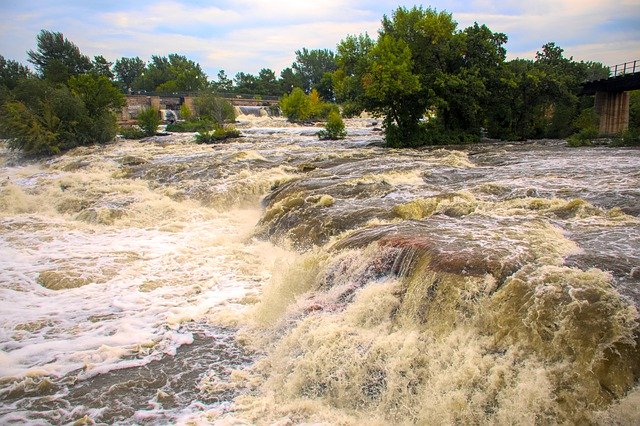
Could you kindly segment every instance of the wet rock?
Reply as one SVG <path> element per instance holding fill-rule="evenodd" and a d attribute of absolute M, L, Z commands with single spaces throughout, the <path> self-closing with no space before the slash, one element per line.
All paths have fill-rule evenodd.
<path fill-rule="evenodd" d="M 53 270 L 49 271 L 44 271 L 40 273 L 37 279 L 38 284 L 51 290 L 61 290 L 81 287 L 91 283 L 91 280 L 73 271 L 64 271 Z"/>

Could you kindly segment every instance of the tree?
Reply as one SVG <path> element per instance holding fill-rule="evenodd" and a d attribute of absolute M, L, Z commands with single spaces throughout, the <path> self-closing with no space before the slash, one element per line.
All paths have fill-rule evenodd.
<path fill-rule="evenodd" d="M 345 115 L 352 116 L 360 113 L 366 108 L 363 103 L 364 97 L 363 87 L 361 83 L 362 76 L 366 73 L 370 63 L 369 53 L 376 43 L 366 33 L 358 36 L 348 36 L 338 44 L 337 49 L 336 61 L 339 68 L 332 75 L 332 79 L 336 101 L 342 103 Z"/>
<path fill-rule="evenodd" d="M 233 80 L 229 79 L 224 70 L 220 70 L 217 75 L 217 81 L 211 83 L 213 89 L 218 92 L 233 92 Z"/>
<path fill-rule="evenodd" d="M 315 120 L 326 119 L 331 112 L 338 111 L 337 105 L 327 103 L 322 101 L 317 91 L 314 88 L 308 96 L 301 88 L 295 87 L 290 94 L 285 94 L 280 100 L 279 104 L 284 115 L 291 121 L 296 122 L 308 120 Z"/>
<path fill-rule="evenodd" d="M 394 145 L 410 144 L 415 145 L 414 139 L 419 133 L 419 121 L 426 111 L 426 106 L 421 98 L 421 87 L 419 75 L 414 73 L 412 69 L 411 51 L 407 43 L 390 35 L 382 35 L 370 53 L 370 65 L 362 79 L 364 90 L 366 109 L 372 112 L 385 116 L 385 128 L 387 132 L 387 141 Z"/>
<path fill-rule="evenodd" d="M 120 108 L 125 105 L 125 98 L 115 85 L 104 76 L 98 75 L 86 74 L 72 77 L 69 81 L 69 86 L 71 93 L 79 98 L 83 103 L 89 115 L 96 117 L 112 110 Z"/>
<path fill-rule="evenodd" d="M 0 86 L 2 86 L 8 90 L 13 90 L 21 80 L 34 77 L 33 76 L 29 68 L 13 60 L 7 60 L 0 54 Z"/>
<path fill-rule="evenodd" d="M 213 93 L 209 92 L 208 93 L 204 93 L 194 99 L 194 103 L 195 111 L 199 118 L 206 120 L 213 121 L 217 126 L 221 126 L 226 122 L 230 122 L 235 120 L 235 109 L 228 101 L 217 96 Z"/>
<path fill-rule="evenodd" d="M 235 84 L 235 91 L 238 93 L 242 93 L 249 94 L 256 93 L 259 85 L 258 80 L 254 75 L 242 72 L 238 72 L 234 78 Z"/>
<path fill-rule="evenodd" d="M 297 74 L 296 74 L 292 68 L 286 68 L 281 71 L 279 83 L 280 87 L 280 93 L 283 94 L 289 93 L 296 87 L 302 88 L 303 85 L 301 77 Z"/>
<path fill-rule="evenodd" d="M 163 57 L 154 55 L 147 68 L 140 78 L 140 86 L 143 90 L 150 91 L 155 91 L 163 93 L 184 92 L 196 92 L 205 89 L 208 85 L 207 76 L 201 69 L 200 65 L 188 59 L 184 56 L 176 54 L 169 54 L 168 57 Z"/>
<path fill-rule="evenodd" d="M 156 108 L 151 107 L 141 110 L 137 117 L 137 121 L 138 125 L 146 136 L 154 136 L 161 121 L 159 112 Z"/>
<path fill-rule="evenodd" d="M 325 128 L 317 133 L 318 137 L 322 140 L 333 140 L 344 139 L 346 136 L 345 125 L 338 111 L 333 111 L 329 114 Z"/>
<path fill-rule="evenodd" d="M 111 108 L 120 105 L 121 94 L 115 90 L 112 102 L 102 102 L 100 88 L 104 88 L 103 84 L 111 84 L 106 78 L 92 75 L 83 75 L 70 78 L 70 84 L 72 88 L 40 79 L 29 79 L 21 80 L 13 91 L 13 99 L 3 105 L 0 117 L 1 132 L 10 138 L 9 148 L 18 149 L 29 155 L 45 155 L 56 154 L 77 146 L 107 142 L 116 135 L 116 120 Z M 90 106 L 85 105 L 85 99 Z"/>
<path fill-rule="evenodd" d="M 91 74 L 92 73 L 99 76 L 103 76 L 110 80 L 114 78 L 114 73 L 110 70 L 113 64 L 105 59 L 102 55 L 98 55 L 94 57 L 92 64 Z"/>
<path fill-rule="evenodd" d="M 279 95 L 279 87 L 277 79 L 274 71 L 270 69 L 262 68 L 259 73 L 257 80 L 258 85 L 258 89 L 257 93 L 264 95 Z"/>
<path fill-rule="evenodd" d="M 117 80 L 121 86 L 122 90 L 126 93 L 129 93 L 133 90 L 137 89 L 137 84 L 146 70 L 146 63 L 138 57 L 130 58 L 123 57 L 115 62 L 114 69 Z"/>
<path fill-rule="evenodd" d="M 301 80 L 303 88 L 307 94 L 314 88 L 318 88 L 326 72 L 331 73 L 337 69 L 337 66 L 334 53 L 327 49 L 316 49 L 310 50 L 304 48 L 301 50 L 296 51 L 296 60 L 293 64 L 292 67 Z M 328 99 L 333 99 L 333 93 L 322 93 L 323 98 Z"/>
<path fill-rule="evenodd" d="M 92 67 L 91 60 L 80 52 L 79 48 L 73 43 L 64 37 L 63 33 L 42 30 L 37 37 L 37 51 L 29 50 L 27 53 L 28 61 L 34 64 L 37 72 L 42 76 L 48 80 L 55 83 L 66 83 L 69 77 L 85 73 L 90 71 Z"/>

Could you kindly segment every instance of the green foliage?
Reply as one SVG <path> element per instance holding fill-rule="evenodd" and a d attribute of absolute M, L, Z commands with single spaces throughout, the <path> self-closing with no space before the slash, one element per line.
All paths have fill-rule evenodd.
<path fill-rule="evenodd" d="M 171 132 L 207 132 L 214 129 L 218 125 L 211 120 L 205 119 L 194 119 L 196 120 L 191 120 L 173 123 L 166 126 L 166 131 Z"/>
<path fill-rule="evenodd" d="M 292 66 L 293 69 L 302 83 L 302 87 L 306 93 L 310 93 L 313 88 L 317 90 L 323 98 L 329 100 L 333 99 L 333 92 L 332 87 L 326 84 L 326 74 L 331 73 L 337 69 L 335 54 L 331 51 L 326 49 L 311 49 L 304 48 L 295 52 L 296 60 Z"/>
<path fill-rule="evenodd" d="M 56 83 L 66 83 L 69 77 L 89 72 L 92 68 L 91 60 L 80 52 L 79 48 L 73 43 L 65 38 L 62 33 L 42 30 L 37 37 L 37 51 L 29 50 L 27 53 L 28 59 L 35 67 L 38 73 L 50 81 Z"/>
<path fill-rule="evenodd" d="M 598 129 L 593 127 L 589 127 L 579 131 L 579 132 L 567 138 L 568 145 L 574 147 L 587 146 L 591 146 L 594 139 L 598 138 Z"/>
<path fill-rule="evenodd" d="M 228 139 L 233 138 L 237 138 L 241 137 L 241 133 L 236 129 L 232 128 L 228 129 L 221 127 L 217 127 L 211 131 L 198 133 L 196 136 L 196 142 L 202 144 L 210 144 L 222 141 Z"/>
<path fill-rule="evenodd" d="M 212 121 L 214 123 L 221 126 L 226 122 L 234 122 L 236 117 L 235 108 L 228 101 L 210 92 L 202 94 L 194 99 L 195 112 L 200 119 Z"/>
<path fill-rule="evenodd" d="M 217 81 L 211 83 L 211 87 L 214 91 L 219 92 L 229 92 L 233 91 L 233 80 L 229 79 L 224 70 L 220 70 L 217 75 Z"/>
<path fill-rule="evenodd" d="M 301 88 L 295 87 L 291 93 L 282 97 L 279 103 L 283 114 L 291 121 L 302 121 L 308 119 L 310 115 L 310 100 Z"/>
<path fill-rule="evenodd" d="M 123 58 L 117 60 L 114 65 L 114 71 L 118 82 L 124 92 L 127 93 L 140 88 L 141 80 L 143 74 L 146 68 L 146 63 L 138 57 L 130 58 L 123 57 Z"/>
<path fill-rule="evenodd" d="M 136 140 L 141 139 L 147 136 L 145 132 L 137 126 L 130 126 L 128 127 L 121 127 L 119 130 L 119 134 L 125 139 L 129 139 Z"/>
<path fill-rule="evenodd" d="M 105 77 L 109 80 L 113 79 L 115 75 L 111 70 L 113 63 L 109 62 L 101 55 L 96 55 L 98 56 L 94 56 L 94 60 L 92 62 L 92 67 L 90 72 L 96 75 Z"/>
<path fill-rule="evenodd" d="M 77 96 L 82 100 L 90 115 L 96 116 L 114 109 L 121 108 L 126 104 L 125 98 L 115 85 L 109 81 L 106 77 L 92 74 L 86 74 L 72 77 L 68 80 L 68 85 L 72 93 Z"/>
<path fill-rule="evenodd" d="M 138 115 L 137 118 L 137 124 L 142 130 L 146 136 L 152 136 L 156 134 L 157 129 L 161 122 L 159 111 L 152 107 L 143 109 Z"/>
<path fill-rule="evenodd" d="M 183 92 L 193 92 L 204 90 L 208 85 L 207 76 L 201 69 L 200 65 L 188 59 L 184 56 L 176 54 L 169 54 L 168 57 L 153 56 L 151 61 L 142 75 L 140 75 L 137 81 L 141 89 L 146 91 L 166 93 Z"/>
<path fill-rule="evenodd" d="M 183 103 L 180 107 L 179 111 L 179 115 L 181 119 L 187 120 L 187 121 L 191 119 L 193 115 L 193 113 L 189 107 L 186 103 Z"/>
<path fill-rule="evenodd" d="M 614 139 L 613 144 L 619 146 L 640 146 L 640 129 L 636 128 L 630 128 L 626 130 L 620 135 Z"/>
<path fill-rule="evenodd" d="M 640 130 L 640 90 L 630 91 L 629 108 L 629 128 L 633 130 Z"/>
<path fill-rule="evenodd" d="M 25 66 L 13 60 L 7 60 L 0 54 L 0 85 L 9 90 L 13 90 L 18 85 L 19 81 L 29 78 L 33 78 L 31 71 Z"/>
<path fill-rule="evenodd" d="M 279 103 L 283 114 L 287 117 L 289 121 L 296 122 L 311 120 L 319 120 L 326 119 L 332 111 L 337 111 L 337 105 L 328 103 L 322 101 L 318 93 L 315 89 L 307 96 L 301 88 L 296 87 L 290 94 L 285 95 L 281 98 Z"/>
<path fill-rule="evenodd" d="M 346 136 L 345 125 L 338 111 L 333 111 L 329 113 L 327 121 L 324 130 L 319 131 L 317 135 L 322 140 L 333 140 L 344 139 Z"/>
<path fill-rule="evenodd" d="M 9 144 L 10 148 L 22 150 L 26 155 L 45 155 L 56 154 L 73 147 L 95 143 L 103 143 L 113 139 L 116 133 L 116 120 L 108 105 L 99 108 L 100 102 L 94 103 L 89 109 L 83 100 L 90 99 L 83 87 L 75 87 L 71 90 L 65 86 L 53 85 L 45 80 L 27 79 L 20 82 L 13 92 L 13 99 L 3 105 L 0 121 L 2 132 L 11 138 Z"/>
<path fill-rule="evenodd" d="M 286 68 L 281 71 L 280 76 L 279 84 L 280 86 L 279 90 L 279 94 L 285 94 L 289 93 L 296 87 L 301 88 L 303 84 L 302 79 L 298 74 L 296 74 L 292 68 Z"/>

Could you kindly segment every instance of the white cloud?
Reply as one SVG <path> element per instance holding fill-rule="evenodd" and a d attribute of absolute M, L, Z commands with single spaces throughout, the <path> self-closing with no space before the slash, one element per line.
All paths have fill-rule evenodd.
<path fill-rule="evenodd" d="M 62 32 L 88 55 L 101 54 L 111 60 L 124 56 L 139 56 L 146 61 L 153 54 L 181 53 L 200 63 L 212 78 L 222 68 L 231 76 L 239 71 L 255 73 L 263 67 L 277 71 L 292 64 L 296 50 L 302 48 L 335 48 L 336 43 L 347 35 L 366 32 L 375 37 L 383 13 L 391 13 L 399 4 L 410 7 L 416 2 L 399 0 L 383 0 L 376 2 L 360 0 L 289 1 L 285 0 L 242 0 L 189 3 L 181 0 L 164 0 L 123 7 L 112 5 L 111 11 L 91 14 L 91 3 L 66 3 L 72 10 L 63 10 L 52 0 L 43 0 L 37 9 L 24 5 L 7 8 L 0 26 L 0 54 L 23 61 L 26 57 L 25 51 L 35 47 L 35 37 L 41 28 Z M 431 4 L 437 9 L 452 12 L 461 29 L 476 21 L 509 36 L 509 57 L 532 57 L 545 42 L 554 41 L 577 59 L 603 61 L 607 63 L 622 62 L 640 57 L 640 31 L 630 23 L 640 21 L 640 8 L 635 0 L 623 0 L 613 3 L 597 0 L 489 1 L 433 0 Z"/>

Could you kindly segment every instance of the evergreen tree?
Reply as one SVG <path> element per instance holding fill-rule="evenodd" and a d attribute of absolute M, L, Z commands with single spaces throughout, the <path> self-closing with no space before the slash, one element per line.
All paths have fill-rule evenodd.
<path fill-rule="evenodd" d="M 42 76 L 48 80 L 55 83 L 66 83 L 69 77 L 89 72 L 92 68 L 91 60 L 80 52 L 79 48 L 73 43 L 64 37 L 62 33 L 43 30 L 37 35 L 37 51 L 29 50 L 27 53 L 28 61 L 34 64 L 37 72 Z"/>

